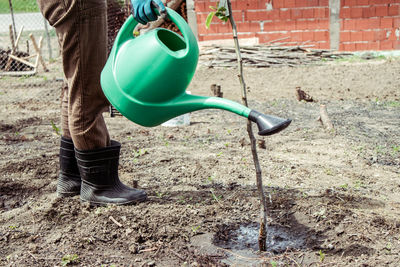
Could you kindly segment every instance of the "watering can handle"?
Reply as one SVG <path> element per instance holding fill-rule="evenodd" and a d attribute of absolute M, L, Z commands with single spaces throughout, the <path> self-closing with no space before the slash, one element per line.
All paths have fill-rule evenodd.
<path fill-rule="evenodd" d="M 167 17 L 173 21 L 177 26 L 181 32 L 184 38 L 186 45 L 186 51 L 185 56 L 191 53 L 191 44 L 196 44 L 197 49 L 198 51 L 197 41 L 191 29 L 184 19 L 176 12 L 170 8 L 166 7 L 166 11 L 162 12 L 157 11 L 164 20 Z M 111 53 L 115 59 L 120 46 L 124 43 L 129 40 L 135 39 L 133 32 L 138 23 L 134 18 L 133 15 L 130 15 L 121 28 L 117 36 Z"/>

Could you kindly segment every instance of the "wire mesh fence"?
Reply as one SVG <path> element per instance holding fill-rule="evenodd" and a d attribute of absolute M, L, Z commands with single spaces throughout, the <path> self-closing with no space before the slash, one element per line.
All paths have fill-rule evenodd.
<path fill-rule="evenodd" d="M 57 35 L 54 28 L 50 26 L 40 12 L 35 0 L 11 0 L 7 1 L 1 1 L 0 6 L 0 88 L 24 88 L 34 86 L 48 86 L 61 88 L 63 81 L 62 62 L 60 54 Z M 129 13 L 128 1 L 124 0 L 108 0 L 108 46 L 110 51 L 116 35 Z"/>
<path fill-rule="evenodd" d="M 55 31 L 47 22 L 41 14 L 35 1 L 30 1 L 28 6 L 27 1 L 18 0 L 20 1 L 8 1 L 7 6 L 0 7 L 2 11 L 0 15 L 0 88 L 24 88 L 34 86 L 55 86 L 60 87 L 63 79 L 61 63 L 59 59 L 59 50 L 57 38 Z"/>

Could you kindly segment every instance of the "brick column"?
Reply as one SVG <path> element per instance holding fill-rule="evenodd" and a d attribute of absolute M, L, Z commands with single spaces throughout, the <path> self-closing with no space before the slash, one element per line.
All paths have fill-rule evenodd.
<path fill-rule="evenodd" d="M 193 32 L 197 39 L 198 39 L 198 33 L 197 28 L 198 30 L 197 20 L 195 10 L 194 0 L 186 0 L 186 7 L 188 23 Z"/>
<path fill-rule="evenodd" d="M 340 34 L 340 0 L 329 0 L 330 18 L 330 29 L 329 27 L 330 33 L 330 49 L 335 50 L 339 50 Z"/>

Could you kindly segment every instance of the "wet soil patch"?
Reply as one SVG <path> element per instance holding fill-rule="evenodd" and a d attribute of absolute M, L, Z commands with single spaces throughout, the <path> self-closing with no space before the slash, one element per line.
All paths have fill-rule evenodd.
<path fill-rule="evenodd" d="M 255 223 L 245 224 L 237 226 L 229 225 L 219 226 L 217 232 L 214 237 L 213 243 L 218 246 L 235 251 L 246 250 L 250 250 L 257 251 L 258 249 L 259 225 Z M 267 251 L 275 253 L 282 253 L 288 250 L 298 250 L 305 247 L 305 241 L 306 237 L 305 233 L 298 232 L 288 228 L 277 225 L 268 225 L 267 233 Z"/>

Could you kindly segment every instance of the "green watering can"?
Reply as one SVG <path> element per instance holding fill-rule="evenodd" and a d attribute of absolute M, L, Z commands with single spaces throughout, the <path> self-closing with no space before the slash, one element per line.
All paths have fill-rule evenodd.
<path fill-rule="evenodd" d="M 167 29 L 157 28 L 135 38 L 133 32 L 137 24 L 132 15 L 124 23 L 117 36 L 106 64 L 101 74 L 101 85 L 104 93 L 110 102 L 123 116 L 140 125 L 148 127 L 157 126 L 170 119 L 197 110 L 214 108 L 226 110 L 237 114 L 257 123 L 260 135 L 269 135 L 279 132 L 290 124 L 292 120 L 265 115 L 235 102 L 217 97 L 207 97 L 187 94 L 186 90 L 195 72 L 199 55 L 199 50 L 196 38 L 185 20 L 172 9 L 167 8 L 168 17 L 174 22 L 182 33 L 183 37 Z"/>

